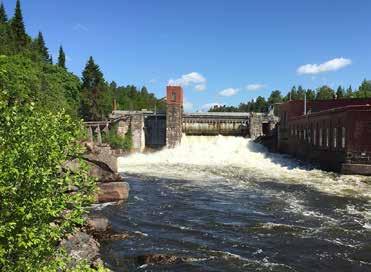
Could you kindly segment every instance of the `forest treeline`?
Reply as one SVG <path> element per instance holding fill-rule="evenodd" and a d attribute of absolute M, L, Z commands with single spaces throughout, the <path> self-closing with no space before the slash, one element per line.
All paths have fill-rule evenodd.
<path fill-rule="evenodd" d="M 65 109 L 71 116 L 88 120 L 104 120 L 112 110 L 114 101 L 118 109 L 126 110 L 155 109 L 153 108 L 163 109 L 165 105 L 163 101 L 157 99 L 154 94 L 149 92 L 146 87 L 138 88 L 132 85 L 124 86 L 119 86 L 114 82 L 107 82 L 99 66 L 91 56 L 88 60 L 80 78 L 66 69 L 66 55 L 64 48 L 60 45 L 58 58 L 54 61 L 45 42 L 43 33 L 39 32 L 35 38 L 26 33 L 20 2 L 17 0 L 14 16 L 9 18 L 2 2 L 0 6 L 0 67 L 3 74 L 0 78 L 0 84 L 10 86 L 15 97 L 32 100 L 40 107 L 52 110 Z M 24 86 L 30 86 L 29 93 L 26 93 Z"/>
<path fill-rule="evenodd" d="M 347 88 L 340 86 L 335 90 L 327 86 L 323 86 L 315 90 L 309 89 L 305 89 L 301 86 L 294 86 L 286 95 L 282 95 L 281 91 L 277 90 L 272 91 L 270 95 L 267 99 L 262 96 L 258 96 L 254 101 L 254 99 L 245 103 L 240 103 L 239 106 L 233 106 L 219 105 L 215 106 L 208 111 L 213 112 L 266 112 L 276 103 L 285 102 L 291 100 L 305 100 L 305 96 L 307 100 L 326 100 L 341 99 L 364 98 L 371 98 L 371 81 L 363 80 L 362 84 L 354 91 L 351 86 Z"/>

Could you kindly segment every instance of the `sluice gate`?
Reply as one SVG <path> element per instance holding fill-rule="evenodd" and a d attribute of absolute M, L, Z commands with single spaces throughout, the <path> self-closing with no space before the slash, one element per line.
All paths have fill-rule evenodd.
<path fill-rule="evenodd" d="M 214 113 L 189 113 L 183 115 L 182 124 L 182 131 L 187 135 L 224 135 L 245 136 L 249 136 L 249 123 L 250 113 L 218 113 L 212 112 Z"/>

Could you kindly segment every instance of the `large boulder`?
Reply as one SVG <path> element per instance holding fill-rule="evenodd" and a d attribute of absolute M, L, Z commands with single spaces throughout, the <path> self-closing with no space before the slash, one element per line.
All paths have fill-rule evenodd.
<path fill-rule="evenodd" d="M 90 264 L 93 264 L 100 261 L 99 247 L 99 243 L 91 236 L 83 232 L 79 231 L 69 236 L 61 242 L 61 246 L 67 253 L 70 258 L 71 256 L 71 263 L 68 265 L 71 267 L 75 267 L 77 263 L 84 261 Z"/>
<path fill-rule="evenodd" d="M 129 191 L 129 187 L 128 183 L 124 182 L 108 182 L 106 183 L 98 183 L 99 191 L 97 196 L 97 200 L 99 203 L 114 202 L 115 202 L 128 199 Z"/>
<path fill-rule="evenodd" d="M 86 143 L 85 146 L 87 149 L 87 154 L 84 155 L 84 158 L 89 161 L 98 165 L 103 164 L 110 169 L 112 173 L 117 173 L 118 169 L 117 164 L 117 157 L 115 156 L 113 151 L 109 145 L 98 145 L 100 146 L 90 143 Z"/>
<path fill-rule="evenodd" d="M 97 179 L 98 182 L 116 182 L 123 181 L 123 180 L 122 176 L 121 176 L 112 170 L 110 166 L 109 166 L 104 162 L 96 160 L 91 160 L 85 157 L 88 156 L 89 155 L 84 155 L 86 156 L 81 160 L 83 160 L 88 164 L 89 168 L 89 175 Z M 64 163 L 63 168 L 63 169 L 68 170 L 74 172 L 78 171 L 81 167 L 80 162 L 78 159 L 74 159 Z"/>

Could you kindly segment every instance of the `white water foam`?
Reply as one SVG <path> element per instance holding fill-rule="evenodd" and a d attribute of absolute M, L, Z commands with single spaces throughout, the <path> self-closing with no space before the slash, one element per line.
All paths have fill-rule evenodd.
<path fill-rule="evenodd" d="M 119 158 L 119 171 L 130 174 L 140 174 L 158 177 L 192 180 L 201 184 L 207 184 L 207 181 L 213 181 L 221 178 L 235 180 L 239 177 L 250 177 L 259 182 L 270 181 L 311 186 L 320 191 L 325 193 L 345 196 L 360 197 L 371 201 L 371 179 L 366 177 L 339 175 L 303 166 L 296 160 L 284 155 L 268 153 L 261 145 L 253 143 L 250 139 L 240 137 L 222 136 L 183 136 L 182 143 L 174 149 L 164 149 L 158 152 L 147 154 L 133 154 L 129 156 Z M 240 183 L 235 186 L 249 186 L 245 183 Z"/>

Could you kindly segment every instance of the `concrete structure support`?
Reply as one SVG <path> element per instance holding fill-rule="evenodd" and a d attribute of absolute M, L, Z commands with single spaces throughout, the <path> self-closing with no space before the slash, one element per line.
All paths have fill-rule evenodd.
<path fill-rule="evenodd" d="M 167 101 L 166 124 L 166 144 L 168 148 L 173 148 L 181 142 L 182 134 L 182 127 L 183 119 L 182 121 L 183 109 L 183 89 L 179 86 L 167 86 Z"/>

